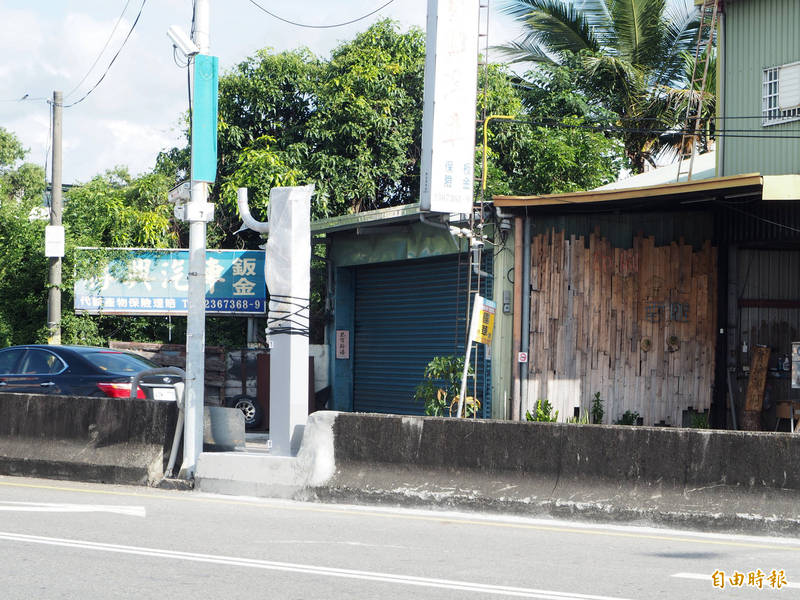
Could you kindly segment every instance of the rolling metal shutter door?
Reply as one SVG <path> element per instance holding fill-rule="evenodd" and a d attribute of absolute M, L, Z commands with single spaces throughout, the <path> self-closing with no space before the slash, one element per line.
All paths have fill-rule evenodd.
<path fill-rule="evenodd" d="M 433 356 L 463 354 L 466 312 L 467 266 L 466 258 L 459 268 L 458 254 L 444 257 L 360 266 L 355 271 L 355 329 L 353 398 L 355 411 L 403 414 L 424 414 L 424 406 L 413 398 L 415 390 L 422 378 L 426 366 Z M 482 346 L 479 353 L 478 380 L 479 398 L 489 398 L 485 384 L 489 379 Z M 482 414 L 491 415 L 490 406 L 487 402 Z"/>

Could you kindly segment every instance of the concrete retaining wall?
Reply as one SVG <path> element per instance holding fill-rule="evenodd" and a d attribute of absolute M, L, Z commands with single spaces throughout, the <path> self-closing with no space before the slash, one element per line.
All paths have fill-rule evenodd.
<path fill-rule="evenodd" d="M 158 402 L 142 400 L 0 393 L 0 474 L 127 484 L 154 484 L 162 478 L 167 462 L 177 419 L 177 405 L 173 402 Z"/>
<path fill-rule="evenodd" d="M 305 495 L 333 501 L 417 504 L 486 509 L 565 517 L 583 517 L 691 526 L 711 530 L 747 530 L 750 523 L 781 533 L 800 533 L 800 470 L 800 435 L 684 429 L 508 422 L 340 413 L 324 422 L 310 419 L 306 432 L 329 427 L 333 462 L 326 475 L 308 484 Z M 307 462 L 311 451 L 305 442 L 299 456 Z M 320 456 L 319 443 L 314 444 L 313 455 Z M 313 439 L 324 439 L 326 435 L 316 432 Z"/>

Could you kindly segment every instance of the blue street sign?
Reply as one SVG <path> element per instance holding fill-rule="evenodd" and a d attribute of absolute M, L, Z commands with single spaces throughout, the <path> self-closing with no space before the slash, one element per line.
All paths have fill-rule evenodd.
<path fill-rule="evenodd" d="M 87 249 L 79 251 L 97 254 L 99 260 L 110 253 L 112 257 L 100 274 L 75 280 L 74 291 L 75 311 L 92 314 L 137 315 L 187 315 L 189 250 L 127 249 L 123 250 Z M 218 314 L 247 315 L 263 315 L 266 311 L 265 252 L 256 250 L 206 250 L 206 312 Z"/>
<path fill-rule="evenodd" d="M 192 106 L 191 179 L 195 181 L 214 182 L 216 174 L 217 156 L 218 85 L 218 57 L 199 54 L 194 57 L 194 89 Z"/>

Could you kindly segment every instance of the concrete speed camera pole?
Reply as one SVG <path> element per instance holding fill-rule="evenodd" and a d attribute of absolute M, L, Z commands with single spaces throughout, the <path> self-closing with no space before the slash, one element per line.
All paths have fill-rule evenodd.
<path fill-rule="evenodd" d="M 266 246 L 265 275 L 270 298 L 267 333 L 270 344 L 270 438 L 273 455 L 292 456 L 297 453 L 308 416 L 309 378 L 309 313 L 311 245 L 310 234 L 310 201 L 314 185 L 273 188 L 270 192 L 267 223 L 257 221 L 250 215 L 246 188 L 238 189 L 238 205 L 244 226 L 269 236 Z"/>
<path fill-rule="evenodd" d="M 273 455 L 291 456 L 297 453 L 308 416 L 310 263 L 311 257 L 310 228 L 310 200 L 314 187 L 310 185 L 301 187 L 273 188 L 270 193 L 269 214 L 270 232 L 266 247 L 266 280 L 270 297 L 268 334 L 270 341 L 270 436 Z"/>

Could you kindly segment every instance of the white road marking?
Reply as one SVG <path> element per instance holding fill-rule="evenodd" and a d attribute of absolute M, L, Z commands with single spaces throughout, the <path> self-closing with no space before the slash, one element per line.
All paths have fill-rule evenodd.
<path fill-rule="evenodd" d="M 677 573 L 672 575 L 672 577 L 676 578 L 696 580 L 702 580 L 708 582 L 710 586 L 712 583 L 712 577 L 710 574 L 688 573 Z M 796 588 L 800 589 L 800 583 L 795 583 L 789 582 L 781 585 L 781 589 L 786 588 Z M 763 585 L 765 588 L 769 587 L 768 584 Z"/>
<path fill-rule="evenodd" d="M 0 540 L 23 543 L 30 543 L 114 553 L 234 566 L 352 579 L 472 592 L 492 595 L 531 598 L 543 600 L 625 600 L 614 597 L 505 586 L 499 586 L 461 581 L 401 575 L 386 573 L 335 568 L 303 564 L 175 551 L 160 549 L 102 543 L 0 532 Z"/>
<path fill-rule="evenodd" d="M 101 505 L 68 504 L 62 503 L 7 502 L 0 501 L 0 511 L 15 512 L 45 512 L 68 513 L 91 513 L 98 512 L 116 514 L 139 517 L 146 517 L 145 507 L 141 506 Z"/>
<path fill-rule="evenodd" d="M 351 547 L 374 548 L 400 550 L 408 550 L 409 546 L 382 544 L 373 544 L 355 541 L 335 540 L 313 540 L 291 539 L 270 539 L 269 543 L 273 546 L 277 544 L 288 545 L 338 545 Z"/>
<path fill-rule="evenodd" d="M 800 550 L 800 538 L 785 538 L 763 535 L 746 535 L 730 533 L 716 533 L 661 527 L 653 527 L 624 524 L 619 525 L 565 520 L 554 518 L 471 513 L 433 509 L 406 508 L 339 504 L 330 504 L 245 496 L 225 496 L 207 493 L 195 493 L 192 500 L 199 501 L 206 499 L 213 502 L 268 506 L 288 510 L 328 513 L 341 513 L 440 522 L 444 521 L 469 525 L 479 525 L 564 532 L 573 531 L 580 533 L 685 542 L 694 542 L 757 548 L 786 547 L 792 551 Z"/>

